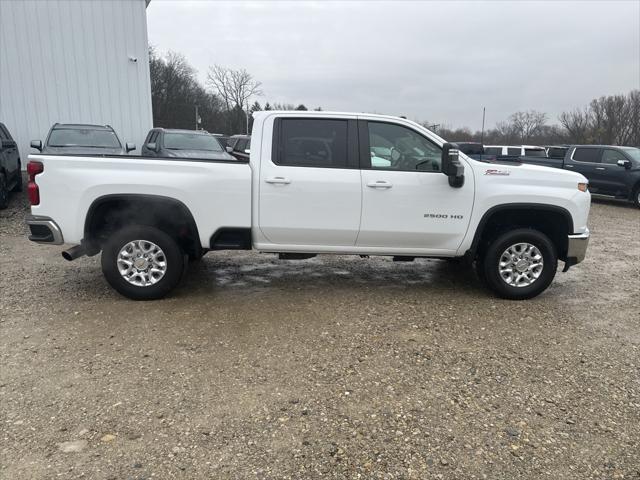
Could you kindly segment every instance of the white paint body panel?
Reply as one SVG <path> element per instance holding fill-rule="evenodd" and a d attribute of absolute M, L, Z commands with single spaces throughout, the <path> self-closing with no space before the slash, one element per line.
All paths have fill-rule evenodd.
<path fill-rule="evenodd" d="M 28 159 L 44 163 L 44 172 L 36 177 L 40 192 L 40 205 L 31 207 L 32 214 L 51 217 L 56 221 L 62 231 L 65 243 L 79 244 L 83 237 L 86 214 L 94 201 L 106 195 L 129 194 L 144 194 L 168 197 L 180 201 L 189 209 L 195 220 L 202 246 L 208 248 L 211 235 L 220 227 L 251 227 L 251 170 L 249 164 L 207 162 L 131 157 L 100 157 L 31 155 Z"/>
<path fill-rule="evenodd" d="M 0 0 L 0 85 L 1 89 L 0 118 L 16 140 L 24 169 L 29 153 L 36 153 L 29 146 L 31 140 L 44 140 L 51 126 L 56 122 L 65 123 L 109 124 L 115 129 L 121 141 L 135 143 L 139 149 L 147 133 L 152 127 L 152 113 L 145 0 Z"/>
<path fill-rule="evenodd" d="M 573 221 L 573 233 L 586 232 L 590 200 L 590 193 L 578 191 L 578 183 L 587 181 L 582 175 L 572 172 L 533 165 L 487 164 L 460 156 L 465 169 L 465 182 L 462 188 L 450 188 L 446 175 L 435 172 L 405 172 L 374 170 L 285 167 L 276 165 L 271 161 L 274 117 L 355 118 L 387 121 L 411 128 L 440 146 L 444 143 L 443 139 L 411 121 L 394 117 L 323 112 L 260 112 L 255 114 L 250 164 L 223 163 L 127 157 L 105 158 L 33 155 L 46 166 L 36 180 L 40 187 L 41 205 L 31 209 L 34 215 L 49 216 L 57 222 L 67 243 L 79 243 L 83 235 L 85 216 L 92 202 L 101 196 L 115 194 L 140 194 L 159 195 L 179 200 L 190 210 L 196 222 L 202 246 L 208 248 L 211 235 L 220 227 L 251 227 L 254 248 L 266 252 L 365 254 L 450 257 L 463 255 L 470 248 L 483 215 L 497 205 L 540 204 L 563 208 L 569 212 Z M 380 191 L 366 186 L 369 182 L 378 180 L 392 182 L 392 188 Z M 286 183 L 266 183 L 278 176 Z"/>

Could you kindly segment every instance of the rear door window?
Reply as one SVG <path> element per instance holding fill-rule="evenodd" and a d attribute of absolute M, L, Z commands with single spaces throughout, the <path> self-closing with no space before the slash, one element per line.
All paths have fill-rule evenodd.
<path fill-rule="evenodd" d="M 502 148 L 500 147 L 485 147 L 484 151 L 486 155 L 493 155 L 498 156 L 502 155 Z"/>
<path fill-rule="evenodd" d="M 277 165 L 305 167 L 336 168 L 348 168 L 348 120 L 324 119 L 282 118 L 278 129 L 279 137 L 277 144 L 279 148 L 274 160 Z"/>
<path fill-rule="evenodd" d="M 514 147 L 511 147 L 507 148 L 507 155 L 510 156 L 520 156 L 521 154 L 521 148 Z"/>
<path fill-rule="evenodd" d="M 597 148 L 581 148 L 579 147 L 575 149 L 572 157 L 574 161 L 592 163 L 600 163 L 600 150 Z"/>

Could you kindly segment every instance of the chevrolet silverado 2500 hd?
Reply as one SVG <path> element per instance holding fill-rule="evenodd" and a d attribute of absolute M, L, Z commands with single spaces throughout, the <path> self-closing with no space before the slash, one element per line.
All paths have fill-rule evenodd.
<path fill-rule="evenodd" d="M 27 220 L 32 242 L 75 245 L 62 253 L 68 259 L 101 253 L 102 270 L 111 287 L 131 299 L 156 299 L 165 295 L 180 282 L 189 258 L 196 259 L 209 250 L 242 249 L 283 254 L 284 258 L 305 258 L 318 254 L 388 255 L 405 261 L 416 257 L 461 258 L 475 264 L 480 278 L 498 295 L 512 299 L 532 298 L 545 290 L 555 276 L 558 260 L 563 261 L 565 270 L 583 260 L 590 234 L 586 225 L 591 201 L 586 179 L 580 174 L 531 165 L 485 163 L 470 159 L 435 134 L 409 120 L 388 116 L 344 113 L 267 111 L 254 113 L 250 161 L 113 156 L 61 155 L 31 155 L 28 167 L 31 215 Z"/>

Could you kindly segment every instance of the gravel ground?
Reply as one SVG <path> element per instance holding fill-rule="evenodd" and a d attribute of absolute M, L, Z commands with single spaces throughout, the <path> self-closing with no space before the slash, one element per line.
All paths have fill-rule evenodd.
<path fill-rule="evenodd" d="M 590 221 L 593 235 L 586 262 L 561 275 L 542 296 L 524 303 L 492 298 L 465 268 L 430 259 L 406 264 L 377 259 L 326 256 L 304 261 L 279 261 L 269 254 L 211 253 L 192 267 L 186 283 L 168 300 L 142 303 L 125 300 L 107 286 L 100 273 L 98 257 L 65 262 L 58 247 L 37 246 L 25 240 L 23 219 L 28 210 L 24 197 L 15 196 L 9 209 L 0 213 L 0 479 L 167 479 L 288 478 L 585 479 L 640 478 L 640 212 L 627 204 L 595 200 Z"/>

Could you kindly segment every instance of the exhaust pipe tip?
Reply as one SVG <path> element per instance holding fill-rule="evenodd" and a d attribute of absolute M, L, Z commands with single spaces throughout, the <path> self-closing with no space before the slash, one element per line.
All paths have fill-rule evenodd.
<path fill-rule="evenodd" d="M 77 245 L 75 246 L 62 252 L 62 256 L 65 260 L 70 261 L 74 260 L 77 258 L 86 254 L 86 252 L 85 248 L 81 245 Z"/>

